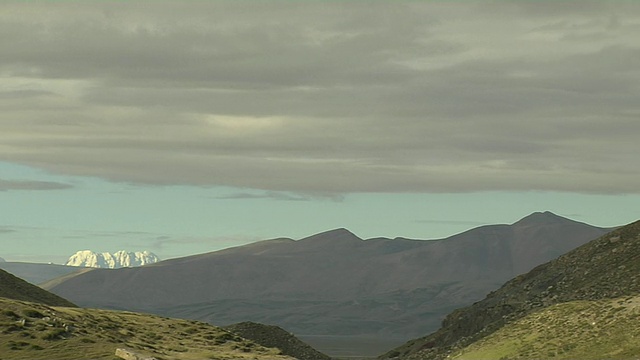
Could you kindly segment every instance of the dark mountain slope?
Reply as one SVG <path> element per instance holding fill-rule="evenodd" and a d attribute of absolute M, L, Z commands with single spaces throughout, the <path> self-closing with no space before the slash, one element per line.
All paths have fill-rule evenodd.
<path fill-rule="evenodd" d="M 637 296 L 640 292 L 640 220 L 616 230 L 574 250 L 554 260 L 537 267 L 528 273 L 514 278 L 498 290 L 489 294 L 485 299 L 466 308 L 457 310 L 446 317 L 440 330 L 426 337 L 412 341 L 382 357 L 383 358 L 422 359 L 429 358 L 438 359 L 447 357 L 453 350 L 462 348 L 496 331 L 507 323 L 554 304 L 576 301 L 588 301 L 618 298 L 624 296 Z"/>
<path fill-rule="evenodd" d="M 113 270 L 95 270 L 67 279 L 50 290 L 83 306 L 135 310 L 208 321 L 221 325 L 247 321 L 275 324 L 300 335 L 351 335 L 396 336 L 405 339 L 437 329 L 443 316 L 454 309 L 477 301 L 509 279 L 609 231 L 546 213 L 536 213 L 514 224 L 484 226 L 443 240 L 425 241 L 399 238 L 362 240 L 343 228 L 315 235 L 301 240 L 277 239 L 206 254 L 171 260 L 145 267 Z"/>
<path fill-rule="evenodd" d="M 280 327 L 271 325 L 267 325 L 251 322 L 243 322 L 226 326 L 223 328 L 244 338 L 253 341 L 260 345 L 270 348 L 276 348 L 281 350 L 283 355 L 287 355 L 295 358 L 299 360 L 330 360 L 330 357 L 316 350 L 293 335 Z"/>
<path fill-rule="evenodd" d="M 58 296 L 48 292 L 17 277 L 2 270 L 0 270 L 0 297 L 17 300 L 27 301 L 40 303 L 52 306 L 58 306 L 75 307 L 74 304 Z"/>

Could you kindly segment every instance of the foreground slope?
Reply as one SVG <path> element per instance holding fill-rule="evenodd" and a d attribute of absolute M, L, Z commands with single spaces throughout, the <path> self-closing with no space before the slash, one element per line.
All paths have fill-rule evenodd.
<path fill-rule="evenodd" d="M 74 307 L 74 304 L 63 298 L 42 289 L 19 278 L 3 270 L 0 270 L 0 297 L 18 300 L 28 301 L 40 303 L 53 306 L 61 306 Z"/>
<path fill-rule="evenodd" d="M 582 300 L 556 304 L 530 314 L 503 327 L 486 337 L 458 351 L 452 352 L 451 359 L 550 359 L 627 359 L 636 358 L 640 351 L 640 329 L 637 325 L 640 318 L 640 296 L 636 296 L 588 301 Z"/>
<path fill-rule="evenodd" d="M 457 310 L 446 317 L 440 330 L 426 337 L 414 340 L 386 354 L 381 358 L 422 359 L 440 359 L 452 355 L 500 330 L 507 333 L 515 330 L 505 325 L 514 323 L 529 315 L 556 304 L 584 301 L 596 303 L 583 305 L 587 307 L 599 306 L 598 301 L 605 303 L 611 299 L 617 299 L 621 302 L 619 311 L 627 311 L 623 305 L 628 301 L 635 317 L 635 299 L 640 293 L 640 220 L 611 232 L 554 260 L 539 266 L 528 273 L 515 278 L 496 291 L 491 293 L 483 300 L 463 309 Z M 553 325 L 545 324 L 549 328 L 559 332 L 564 319 L 559 317 Z M 609 357 L 609 353 L 596 353 L 592 357 Z M 599 334 L 607 340 L 608 332 L 604 329 Z M 569 322 L 572 316 L 580 318 L 580 311 L 566 318 Z M 632 344 L 621 352 L 631 349 L 637 345 Z M 576 345 L 570 342 L 562 345 L 571 347 Z M 604 309 L 602 314 L 608 314 L 611 309 Z M 586 351 L 584 347 L 574 351 Z M 536 316 L 545 317 L 544 313 L 540 313 Z M 567 310 L 560 305 L 559 310 Z M 586 315 L 582 319 L 590 319 Z M 598 325 L 598 321 L 590 320 Z"/>
<path fill-rule="evenodd" d="M 160 360 L 223 359 L 294 360 L 290 357 L 279 355 L 279 350 L 266 348 L 216 327 L 199 322 L 164 318 L 151 315 L 112 311 L 48 306 L 40 304 L 0 298 L 0 358 L 5 360 L 16 359 L 47 360 L 106 359 L 113 360 L 117 349 L 126 349 L 146 357 L 154 357 Z"/>
<path fill-rule="evenodd" d="M 428 241 L 382 238 L 363 240 L 343 228 L 315 235 L 301 240 L 277 239 L 206 254 L 165 261 L 139 268 L 111 270 L 95 270 L 67 279 L 50 289 L 54 292 L 84 306 L 142 311 L 176 317 L 197 319 L 220 325 L 249 321 L 279 325 L 298 335 L 368 335 L 387 338 L 395 336 L 402 341 L 437 329 L 444 315 L 456 308 L 470 304 L 513 277 L 609 231 L 574 221 L 546 212 L 533 214 L 511 225 L 492 225 L 480 227 L 442 240 Z"/>

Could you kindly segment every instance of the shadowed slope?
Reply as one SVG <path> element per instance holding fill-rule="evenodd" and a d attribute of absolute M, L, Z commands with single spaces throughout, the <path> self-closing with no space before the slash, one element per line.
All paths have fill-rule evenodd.
<path fill-rule="evenodd" d="M 77 306 L 63 298 L 44 290 L 0 269 L 0 297 L 18 300 L 28 301 L 40 303 L 53 306 L 63 306 L 73 307 Z"/>
<path fill-rule="evenodd" d="M 291 356 L 299 360 L 330 360 L 330 357 L 317 351 L 307 344 L 303 342 L 287 331 L 277 326 L 260 324 L 251 322 L 244 322 L 225 326 L 224 328 L 242 337 L 253 341 L 265 347 L 276 348 L 280 349 L 284 355 Z"/>

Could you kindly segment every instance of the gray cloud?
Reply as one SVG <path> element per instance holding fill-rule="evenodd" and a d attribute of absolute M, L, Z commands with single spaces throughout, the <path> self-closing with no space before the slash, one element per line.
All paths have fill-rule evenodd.
<path fill-rule="evenodd" d="M 449 220 L 427 219 L 422 219 L 420 220 L 415 220 L 415 222 L 424 224 L 437 225 L 460 225 L 477 227 L 478 226 L 485 225 L 487 224 L 482 222 L 476 221 L 454 220 Z"/>
<path fill-rule="evenodd" d="M 582 7 L 530 2 L 414 3 L 304 2 L 194 2 L 186 4 L 102 3 L 77 4 L 9 3 L 0 4 L 1 84 L 0 89 L 0 159 L 44 168 L 57 173 L 96 176 L 115 181 L 156 184 L 222 185 L 262 189 L 268 194 L 379 191 L 458 192 L 492 190 L 548 190 L 611 193 L 636 193 L 640 166 L 636 136 L 640 131 L 640 92 L 636 58 L 640 58 L 640 6 L 629 2 L 589 2 Z"/>
<path fill-rule="evenodd" d="M 214 197 L 215 199 L 224 200 L 240 200 L 263 199 L 282 201 L 310 201 L 316 199 L 328 200 L 336 202 L 340 202 L 344 200 L 344 196 L 335 192 L 327 193 L 310 192 L 306 193 L 292 193 L 281 191 L 265 191 L 261 192 L 250 191 L 246 192 L 238 192 L 226 195 Z"/>
<path fill-rule="evenodd" d="M 161 251 L 170 252 L 176 247 L 183 247 L 194 245 L 210 245 L 213 251 L 219 249 L 221 244 L 225 245 L 227 247 L 243 245 L 259 241 L 264 239 L 254 237 L 242 236 L 229 236 L 192 238 L 165 236 L 159 236 L 156 238 L 139 242 L 140 245 L 145 247 L 154 251 Z M 168 258 L 176 257 L 170 254 Z"/>
<path fill-rule="evenodd" d="M 14 230 L 16 229 L 10 227 L 0 226 L 0 234 L 3 234 L 14 233 L 18 230 Z"/>
<path fill-rule="evenodd" d="M 41 181 L 19 180 L 6 180 L 0 179 L 0 191 L 25 190 L 54 190 L 69 189 L 73 187 L 72 185 L 61 183 L 55 182 Z"/>
<path fill-rule="evenodd" d="M 216 199 L 227 200 L 259 199 L 267 199 L 283 201 L 308 201 L 311 199 L 309 196 L 301 195 L 295 195 L 282 192 L 268 191 L 267 192 L 261 193 L 243 192 L 230 194 L 228 195 L 216 197 Z"/>

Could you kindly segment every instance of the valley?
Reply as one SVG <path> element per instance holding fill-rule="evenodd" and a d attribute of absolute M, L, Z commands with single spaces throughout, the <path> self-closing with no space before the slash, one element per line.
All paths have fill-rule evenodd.
<path fill-rule="evenodd" d="M 337 229 L 298 240 L 284 239 L 269 240 L 215 252 L 169 260 L 141 267 L 112 270 L 97 269 L 67 277 L 44 287 L 82 306 L 153 313 L 164 316 L 198 320 L 221 326 L 247 321 L 276 325 L 303 337 L 324 340 L 311 344 L 328 353 L 334 346 L 326 341 L 334 336 L 391 340 L 397 343 L 437 330 L 447 313 L 479 300 L 506 281 L 593 239 L 609 231 L 561 217 L 548 212 L 533 213 L 513 224 L 482 226 L 444 239 L 429 241 L 400 238 L 391 239 L 379 238 L 364 240 L 345 229 Z M 355 342 L 351 349 L 343 349 L 341 353 L 371 352 L 369 345 L 357 346 Z"/>

